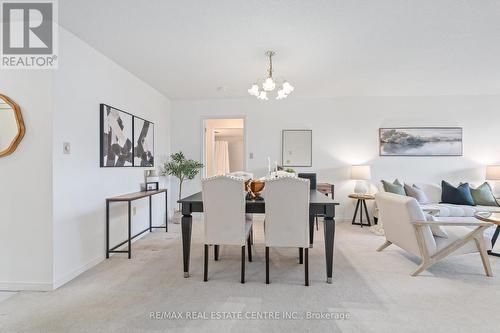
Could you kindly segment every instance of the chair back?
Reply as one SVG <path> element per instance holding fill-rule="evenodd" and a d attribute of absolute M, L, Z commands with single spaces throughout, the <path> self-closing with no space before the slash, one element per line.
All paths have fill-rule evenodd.
<path fill-rule="evenodd" d="M 245 207 L 246 201 L 245 196 L 244 183 L 244 179 L 228 176 L 217 176 L 202 180 L 202 189 L 205 231 L 205 244 L 230 245 L 245 245 Z"/>
<path fill-rule="evenodd" d="M 285 247 L 309 247 L 309 199 L 310 195 L 309 180 L 292 177 L 282 177 L 280 178 L 266 180 L 264 192 L 265 205 L 265 240 L 266 246 Z"/>
<path fill-rule="evenodd" d="M 236 171 L 228 174 L 226 175 L 232 176 L 238 178 L 242 178 L 246 181 L 247 180 L 253 179 L 253 173 L 248 172 L 244 171 Z"/>
<path fill-rule="evenodd" d="M 299 173 L 298 176 L 299 178 L 308 179 L 310 180 L 310 189 L 312 190 L 316 190 L 317 186 L 317 178 L 316 173 Z"/>
<path fill-rule="evenodd" d="M 386 239 L 416 256 L 420 256 L 420 252 L 416 237 L 415 229 L 412 222 L 417 221 L 426 221 L 425 215 L 415 198 L 384 192 L 380 192 L 375 195 L 376 204 L 379 210 L 379 220 L 383 223 Z M 436 250 L 436 243 L 429 226 L 422 227 L 424 241 L 427 247 L 428 253 L 434 253 Z"/>

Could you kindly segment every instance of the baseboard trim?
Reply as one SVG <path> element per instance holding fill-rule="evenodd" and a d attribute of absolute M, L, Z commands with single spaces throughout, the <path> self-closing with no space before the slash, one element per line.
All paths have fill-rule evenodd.
<path fill-rule="evenodd" d="M 78 268 L 66 274 L 61 278 L 55 280 L 54 283 L 54 289 L 56 289 L 60 287 L 69 282 L 80 275 L 81 274 L 95 266 L 104 260 L 104 255 L 98 257 L 91 260 L 85 264 Z"/>
<path fill-rule="evenodd" d="M 60 287 L 69 282 L 77 277 L 81 274 L 95 266 L 105 260 L 104 254 L 91 260 L 85 264 L 69 273 L 65 274 L 62 278 L 55 280 L 52 291 Z M 147 232 L 135 238 L 137 239 L 132 240 L 132 244 L 149 234 Z M 111 257 L 115 255 L 124 255 L 122 254 L 116 254 L 111 253 L 110 256 Z M 122 247 L 126 247 L 125 243 Z"/>
<path fill-rule="evenodd" d="M 51 291 L 55 288 L 53 288 L 53 284 L 49 283 L 25 282 L 10 282 L 0 281 L 0 291 Z"/>

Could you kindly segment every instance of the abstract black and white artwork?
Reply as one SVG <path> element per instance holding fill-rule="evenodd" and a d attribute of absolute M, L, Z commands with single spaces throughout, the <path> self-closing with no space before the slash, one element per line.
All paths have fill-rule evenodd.
<path fill-rule="evenodd" d="M 380 156 L 462 156 L 463 151 L 462 144 L 462 128 L 454 127 L 424 127 L 420 128 L 381 128 L 379 131 L 379 142 Z"/>
<path fill-rule="evenodd" d="M 154 167 L 154 125 L 153 123 L 138 117 L 134 117 L 134 166 L 139 167 Z"/>
<path fill-rule="evenodd" d="M 105 104 L 100 104 L 100 123 L 101 127 L 100 146 L 100 167 L 129 167 L 133 166 L 133 116 L 125 112 Z"/>

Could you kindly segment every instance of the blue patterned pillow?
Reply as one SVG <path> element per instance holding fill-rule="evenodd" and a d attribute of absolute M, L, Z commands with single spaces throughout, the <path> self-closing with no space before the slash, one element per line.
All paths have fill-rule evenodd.
<path fill-rule="evenodd" d="M 442 195 L 441 202 L 446 203 L 459 205 L 463 205 L 476 206 L 471 193 L 470 187 L 468 183 L 464 183 L 457 187 L 455 187 L 449 183 L 443 180 L 441 184 L 442 190 Z"/>

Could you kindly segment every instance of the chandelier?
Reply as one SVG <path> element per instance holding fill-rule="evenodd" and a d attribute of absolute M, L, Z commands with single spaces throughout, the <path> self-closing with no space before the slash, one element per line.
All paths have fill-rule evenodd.
<path fill-rule="evenodd" d="M 253 84 L 250 89 L 247 90 L 249 94 L 256 97 L 261 100 L 268 100 L 268 93 L 269 93 L 275 90 L 277 86 L 281 85 L 281 89 L 277 89 L 276 99 L 279 100 L 286 98 L 290 93 L 294 91 L 294 87 L 290 83 L 285 80 L 275 80 L 273 77 L 273 67 L 272 58 L 276 53 L 273 51 L 267 51 L 265 54 L 269 59 L 268 77 L 266 79 L 260 80 Z M 259 82 L 261 82 L 262 90 L 259 86 Z"/>

